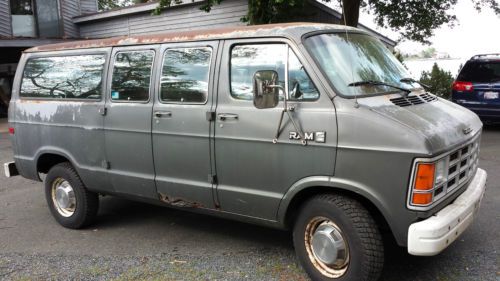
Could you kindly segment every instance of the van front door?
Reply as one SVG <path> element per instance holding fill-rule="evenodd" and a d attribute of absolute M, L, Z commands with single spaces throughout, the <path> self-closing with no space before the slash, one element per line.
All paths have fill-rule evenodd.
<path fill-rule="evenodd" d="M 225 41 L 221 64 L 216 112 L 215 141 L 215 152 L 217 183 L 217 197 L 222 211 L 244 215 L 267 220 L 276 220 L 279 203 L 288 189 L 299 180 L 312 176 L 333 176 L 337 137 L 335 111 L 331 101 L 311 74 L 312 72 L 297 51 L 290 47 L 287 41 L 237 40 Z M 272 70 L 277 72 L 279 86 L 283 87 L 279 104 L 275 108 L 265 109 L 257 109 L 253 102 L 253 76 L 258 70 Z M 294 108 L 291 114 L 298 126 L 298 131 L 285 113 L 277 143 L 272 142 L 278 129 L 280 117 L 283 109 L 283 94 L 289 94 L 289 107 Z M 305 146 L 298 137 L 300 131 L 306 132 L 309 140 Z"/>
<path fill-rule="evenodd" d="M 210 208 L 214 207 L 212 180 L 208 176 L 212 174 L 211 167 L 211 152 L 210 145 L 211 123 L 207 118 L 207 113 L 212 110 L 212 81 L 215 70 L 218 42 L 213 42 L 166 44 L 162 46 L 160 68 L 158 72 L 159 88 L 159 94 L 155 102 L 153 112 L 153 132 L 152 132 L 157 191 L 162 201 L 176 206 Z"/>
<path fill-rule="evenodd" d="M 159 46 L 138 46 L 134 47 L 114 48 L 111 57 L 110 70 L 108 74 L 108 90 L 104 123 L 106 160 L 103 165 L 107 167 L 110 181 L 115 192 L 123 194 L 128 194 L 148 198 L 157 198 L 154 177 L 153 155 L 151 143 L 151 119 L 153 103 L 153 69 L 155 58 L 158 54 Z"/>

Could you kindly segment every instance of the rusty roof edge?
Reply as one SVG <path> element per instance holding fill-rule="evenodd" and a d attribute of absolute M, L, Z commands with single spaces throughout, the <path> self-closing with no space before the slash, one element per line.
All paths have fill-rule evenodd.
<path fill-rule="evenodd" d="M 94 48 L 135 45 L 156 44 L 160 43 L 177 42 L 198 41 L 222 39 L 237 38 L 264 37 L 293 37 L 292 30 L 298 31 L 302 34 L 323 29 L 328 30 L 336 29 L 343 30 L 347 29 L 367 32 L 356 28 L 339 25 L 301 22 L 303 23 L 291 23 L 262 25 L 227 27 L 212 29 L 197 30 L 181 32 L 171 32 L 146 35 L 124 36 L 101 39 L 81 40 L 55 44 L 37 46 L 23 51 L 29 53 L 34 52 L 53 51 L 77 49 Z M 300 43 L 300 37 L 296 40 Z"/>

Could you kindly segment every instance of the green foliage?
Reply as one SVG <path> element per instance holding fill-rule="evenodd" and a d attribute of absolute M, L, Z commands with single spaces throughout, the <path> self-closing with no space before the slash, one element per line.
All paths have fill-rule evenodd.
<path fill-rule="evenodd" d="M 423 71 L 419 82 L 426 84 L 431 88 L 429 90 L 431 93 L 446 99 L 449 99 L 451 94 L 451 86 L 454 80 L 454 79 L 450 72 L 442 69 L 435 63 L 432 68 L 431 72 Z"/>
<path fill-rule="evenodd" d="M 425 43 L 429 43 L 428 39 L 432 36 L 435 29 L 445 24 L 453 26 L 456 21 L 456 16 L 448 12 L 456 5 L 458 0 L 428 0 L 424 1 L 418 0 L 317 0 L 325 3 L 336 2 L 342 7 L 343 14 L 342 23 L 344 19 L 349 26 L 357 26 L 360 8 L 374 15 L 376 22 L 379 26 L 389 28 L 400 33 L 402 38 Z M 307 10 L 307 0 L 248 0 L 249 10 L 247 16 L 242 20 L 251 24 L 277 23 L 298 20 Z M 491 9 L 500 16 L 500 6 L 496 0 L 471 0 L 478 11 L 486 7 Z M 153 14 L 159 15 L 162 9 L 179 2 L 179 0 L 159 0 L 159 4 Z M 207 0 L 201 9 L 209 12 L 214 5 L 220 4 L 223 0 Z M 119 1 L 117 0 L 101 0 L 105 1 Z"/>
<path fill-rule="evenodd" d="M 404 61 L 404 57 L 402 53 L 398 50 L 397 49 L 393 51 L 393 54 L 404 67 L 407 68 L 407 67 Z"/>
<path fill-rule="evenodd" d="M 131 6 L 136 4 L 145 3 L 149 1 L 147 0 L 98 0 L 98 9 L 99 11 L 103 11 L 124 7 Z"/>

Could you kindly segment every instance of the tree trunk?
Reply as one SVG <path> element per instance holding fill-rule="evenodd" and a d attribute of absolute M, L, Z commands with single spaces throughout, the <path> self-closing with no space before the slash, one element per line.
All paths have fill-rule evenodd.
<path fill-rule="evenodd" d="M 341 24 L 344 24 L 344 21 L 347 26 L 357 27 L 359 19 L 359 15 L 360 9 L 361 0 L 342 0 L 343 10 L 343 12 L 341 20 Z"/>

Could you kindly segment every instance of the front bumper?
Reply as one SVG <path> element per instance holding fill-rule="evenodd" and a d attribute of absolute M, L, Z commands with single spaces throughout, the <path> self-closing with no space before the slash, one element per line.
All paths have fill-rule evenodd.
<path fill-rule="evenodd" d="M 19 175 L 19 173 L 15 164 L 15 162 L 6 162 L 8 163 L 4 163 L 4 172 L 6 177 L 8 178 Z"/>
<path fill-rule="evenodd" d="M 487 175 L 485 171 L 478 168 L 476 173 L 465 192 L 458 197 L 450 204 L 430 218 L 410 225 L 408 232 L 408 253 L 413 255 L 422 256 L 430 256 L 438 254 L 452 243 L 472 222 L 479 208 L 486 186 Z"/>

